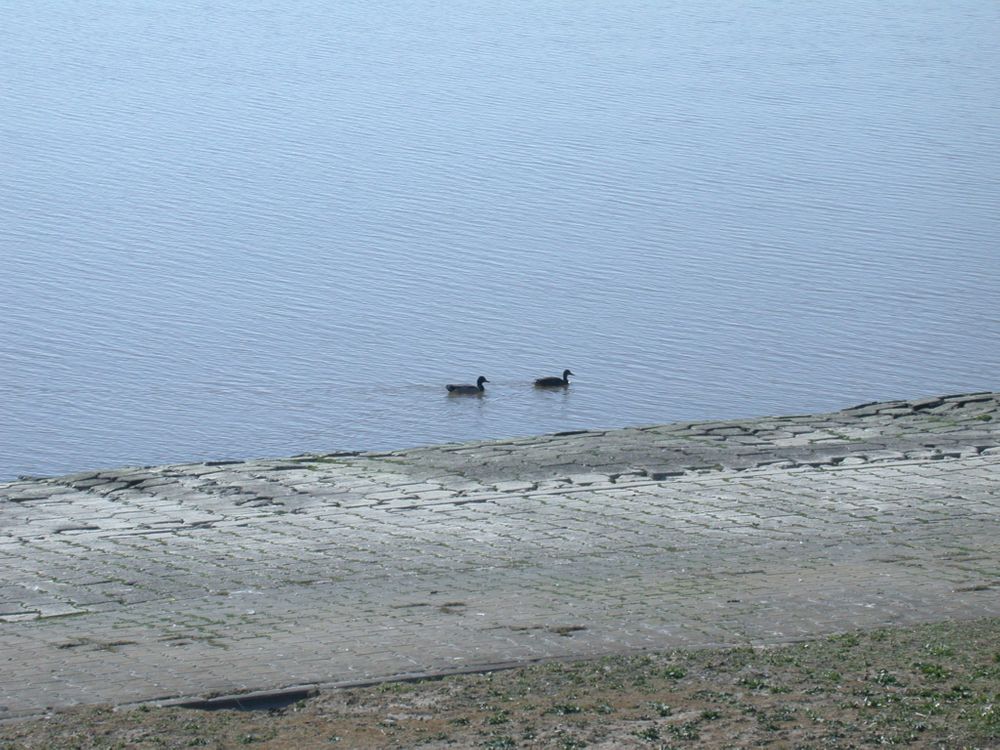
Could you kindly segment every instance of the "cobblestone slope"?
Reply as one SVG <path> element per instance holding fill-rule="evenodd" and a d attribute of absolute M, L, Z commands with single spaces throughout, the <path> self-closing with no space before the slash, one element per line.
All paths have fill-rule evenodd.
<path fill-rule="evenodd" d="M 1000 614 L 1000 394 L 983 393 L 864 405 L 832 414 L 669 425 L 416 449 L 380 454 L 343 454 L 107 471 L 0 484 L 0 719 L 78 703 L 116 703 L 314 684 L 341 684 L 648 648 L 784 641 L 852 628 Z"/>

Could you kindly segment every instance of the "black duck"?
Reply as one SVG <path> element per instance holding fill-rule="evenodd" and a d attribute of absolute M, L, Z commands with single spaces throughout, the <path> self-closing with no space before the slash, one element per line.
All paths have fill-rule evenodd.
<path fill-rule="evenodd" d="M 534 381 L 534 385 L 537 387 L 565 387 L 569 385 L 569 376 L 574 374 L 568 369 L 564 370 L 561 378 L 552 376 L 540 378 Z"/>
<path fill-rule="evenodd" d="M 480 395 L 485 392 L 484 383 L 490 382 L 485 376 L 480 376 L 475 385 L 467 384 L 447 384 L 445 387 L 450 394 L 461 395 Z"/>

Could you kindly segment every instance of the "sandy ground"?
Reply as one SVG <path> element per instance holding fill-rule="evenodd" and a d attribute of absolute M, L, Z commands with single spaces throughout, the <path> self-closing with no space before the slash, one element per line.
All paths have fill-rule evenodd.
<path fill-rule="evenodd" d="M 152 707 L 78 709 L 0 725 L 0 748 L 64 750 L 107 748 L 270 748 L 274 750 L 307 750 L 313 748 L 561 748 L 859 748 L 893 746 L 920 748 L 1000 748 L 1000 619 L 987 619 L 851 633 L 775 648 L 678 651 L 538 665 L 505 671 L 325 692 L 278 709 L 247 711 Z"/>

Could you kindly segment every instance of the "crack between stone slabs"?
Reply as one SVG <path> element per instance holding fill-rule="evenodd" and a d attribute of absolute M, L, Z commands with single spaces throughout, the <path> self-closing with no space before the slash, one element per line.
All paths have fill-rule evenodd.
<path fill-rule="evenodd" d="M 666 483 L 677 484 L 666 480 L 649 479 L 614 483 L 614 487 L 596 487 L 592 485 L 576 487 L 570 486 L 553 490 L 540 490 L 523 492 L 499 493 L 464 498 L 460 500 L 438 501 L 381 509 L 377 503 L 365 507 L 376 508 L 392 513 L 434 507 L 455 506 L 495 502 L 508 498 L 523 498 L 567 495 L 588 492 L 600 492 L 607 489 L 630 489 L 654 486 Z M 835 462 L 823 463 L 810 462 L 806 463 L 790 461 L 787 470 L 813 469 L 826 472 L 853 471 L 925 464 L 976 458 L 971 456 L 939 454 L 939 456 L 924 459 L 882 460 L 865 461 L 865 463 L 842 465 L 843 457 L 836 457 Z M 775 462 L 767 462 L 762 464 L 737 469 L 729 468 L 714 469 L 697 473 L 685 471 L 677 472 L 662 472 L 670 479 L 689 477 L 694 480 L 710 478 L 716 474 L 739 474 L 748 473 L 758 476 L 768 476 L 780 472 L 759 470 L 772 468 Z"/>

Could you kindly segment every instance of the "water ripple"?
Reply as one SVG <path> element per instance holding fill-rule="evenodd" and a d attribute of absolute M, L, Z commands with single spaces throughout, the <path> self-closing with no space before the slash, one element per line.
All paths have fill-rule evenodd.
<path fill-rule="evenodd" d="M 580 428 L 832 408 L 876 398 L 996 388 L 1000 361 L 1000 217 L 997 17 L 993 9 L 970 0 L 897 9 L 853 2 L 782 9 L 742 4 L 554 3 L 543 5 L 388 3 L 183 2 L 153 7 L 112 4 L 96 15 L 80 4 L 41 0 L 8 12 L 0 38 L 5 118 L 0 181 L 0 404 L 0 478 L 113 465 L 419 444 Z M 441 385 L 483 374 L 493 381 L 484 399 L 447 399 Z M 568 366 L 580 375 L 567 393 L 536 393 L 530 381 Z"/>

